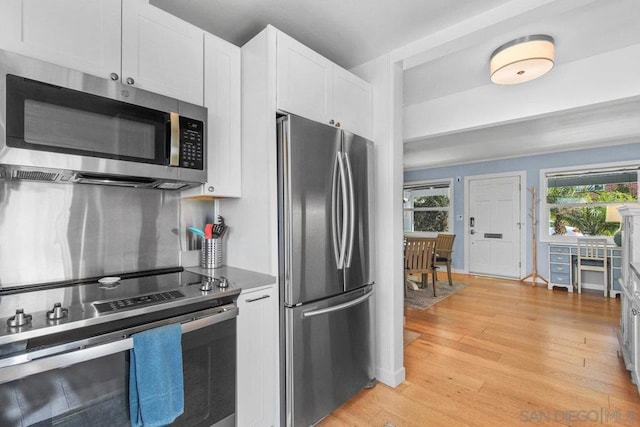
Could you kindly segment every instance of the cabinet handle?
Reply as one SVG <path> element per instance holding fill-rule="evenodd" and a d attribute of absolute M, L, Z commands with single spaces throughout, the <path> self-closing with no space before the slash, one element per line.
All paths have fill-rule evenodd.
<path fill-rule="evenodd" d="M 335 122 L 332 118 L 329 122 L 330 125 L 334 125 Z"/>
<path fill-rule="evenodd" d="M 129 77 L 126 79 L 126 83 L 129 85 L 133 85 L 135 82 L 135 80 L 133 78 Z"/>
<path fill-rule="evenodd" d="M 638 309 L 637 311 L 634 307 L 632 310 L 632 313 L 634 316 L 638 314 Z"/>
<path fill-rule="evenodd" d="M 111 73 L 110 76 L 111 80 L 116 81 L 119 79 L 119 75 L 118 74 L 114 72 L 115 73 Z"/>
<path fill-rule="evenodd" d="M 207 188 L 208 192 L 209 192 L 213 193 L 215 189 L 215 187 L 214 186 L 210 186 Z"/>
<path fill-rule="evenodd" d="M 261 296 L 256 298 L 250 299 L 246 299 L 245 302 L 248 303 L 249 303 L 261 300 L 266 299 L 270 297 L 270 295 L 263 295 Z"/>
<path fill-rule="evenodd" d="M 340 122 L 338 122 L 334 125 L 339 128 L 340 126 Z"/>

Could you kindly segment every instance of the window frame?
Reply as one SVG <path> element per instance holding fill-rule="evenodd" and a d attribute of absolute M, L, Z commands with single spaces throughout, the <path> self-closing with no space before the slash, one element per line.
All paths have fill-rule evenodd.
<path fill-rule="evenodd" d="M 547 187 L 548 174 L 557 173 L 576 173 L 600 170 L 604 171 L 627 168 L 638 168 L 638 174 L 637 182 L 640 188 L 640 159 L 634 161 L 616 162 L 589 164 L 555 168 L 540 169 L 540 179 L 538 196 L 539 198 L 539 211 L 538 234 L 540 242 L 551 243 L 559 243 L 576 244 L 579 236 L 555 235 L 550 235 L 549 230 L 550 217 L 547 199 Z M 623 206 L 633 202 L 623 202 L 617 203 L 614 202 L 610 203 L 595 203 L 591 206 L 616 205 Z M 609 245 L 615 245 L 612 236 L 591 236 L 594 237 L 605 237 Z M 577 208 L 583 204 L 576 204 Z"/>
<path fill-rule="evenodd" d="M 449 233 L 453 234 L 454 220 L 454 191 L 453 178 L 447 178 L 445 179 L 441 179 L 425 180 L 405 182 L 403 184 L 403 196 L 408 187 L 439 185 L 448 185 L 449 199 L 447 227 L 448 231 L 442 233 Z M 404 207 L 404 200 L 403 202 L 402 212 L 403 222 L 403 234 L 412 237 L 436 237 L 439 232 L 404 231 L 404 214 L 408 209 Z M 435 210 L 446 210 L 444 209 L 432 209 Z"/>

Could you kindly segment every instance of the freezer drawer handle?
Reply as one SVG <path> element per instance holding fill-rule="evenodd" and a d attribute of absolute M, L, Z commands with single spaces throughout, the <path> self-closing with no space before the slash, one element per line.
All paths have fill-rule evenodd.
<path fill-rule="evenodd" d="M 301 313 L 303 318 L 307 318 L 315 316 L 333 312 L 342 310 L 359 304 L 366 300 L 372 296 L 373 292 L 369 292 L 369 293 L 351 301 L 331 307 L 315 310 Z"/>

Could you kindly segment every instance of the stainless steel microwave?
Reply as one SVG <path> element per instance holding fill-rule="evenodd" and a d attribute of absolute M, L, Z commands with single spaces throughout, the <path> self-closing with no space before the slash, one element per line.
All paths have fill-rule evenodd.
<path fill-rule="evenodd" d="M 164 189 L 181 189 L 206 183 L 206 108 L 69 69 L 23 56 L 0 50 L 0 179 L 97 184 Z"/>

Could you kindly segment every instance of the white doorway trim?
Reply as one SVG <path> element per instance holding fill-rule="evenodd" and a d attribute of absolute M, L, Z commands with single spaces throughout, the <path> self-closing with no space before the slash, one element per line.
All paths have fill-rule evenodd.
<path fill-rule="evenodd" d="M 468 237 L 470 233 L 469 220 L 468 222 L 470 208 L 469 203 L 469 184 L 471 180 L 478 179 L 505 178 L 508 177 L 520 177 L 520 225 L 520 278 L 524 277 L 527 266 L 527 254 L 526 250 L 527 244 L 527 232 L 529 229 L 527 218 L 528 211 L 527 208 L 527 190 L 526 171 L 522 170 L 518 171 L 489 174 L 466 176 L 464 178 L 464 197 L 463 195 L 464 204 L 464 270 L 469 273 L 469 262 L 470 246 Z"/>

